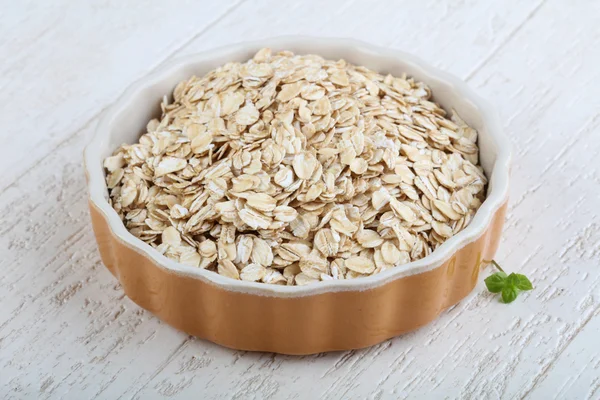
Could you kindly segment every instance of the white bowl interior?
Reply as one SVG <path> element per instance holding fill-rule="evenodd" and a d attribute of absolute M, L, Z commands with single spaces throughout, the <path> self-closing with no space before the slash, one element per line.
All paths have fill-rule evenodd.
<path fill-rule="evenodd" d="M 404 265 L 374 276 L 350 281 L 333 281 L 334 285 L 349 286 L 374 284 L 434 268 L 447 259 L 450 251 L 455 251 L 478 237 L 489 223 L 492 214 L 505 200 L 508 190 L 508 166 L 510 155 L 508 144 L 501 134 L 495 113 L 491 111 L 487 103 L 472 92 L 464 83 L 448 74 L 427 65 L 410 55 L 400 52 L 383 49 L 359 42 L 346 40 L 289 37 L 236 45 L 177 60 L 133 85 L 105 115 L 98 128 L 96 136 L 86 151 L 86 163 L 90 177 L 89 183 L 91 199 L 104 198 L 95 202 L 108 217 L 116 234 L 130 244 L 140 247 L 161 263 L 186 273 L 199 274 L 190 267 L 182 266 L 166 258 L 128 233 L 114 211 L 106 201 L 108 194 L 103 175 L 102 160 L 123 143 L 135 143 L 144 132 L 148 121 L 160 115 L 160 103 L 164 95 L 170 96 L 175 85 L 193 75 L 200 76 L 217 67 L 231 61 L 247 61 L 261 47 L 270 47 L 276 50 L 290 50 L 298 54 L 317 54 L 325 58 L 336 60 L 342 58 L 356 65 L 362 65 L 379 72 L 399 76 L 405 74 L 429 85 L 436 101 L 447 111 L 455 109 L 462 118 L 479 132 L 480 161 L 490 181 L 488 188 L 488 197 L 470 225 L 464 230 L 446 242 L 426 258 Z M 201 275 L 210 274 L 213 281 L 221 281 L 222 277 L 209 271 L 197 270 Z M 331 286 L 330 282 L 322 282 L 309 288 Z M 302 288 L 277 287 L 276 291 Z M 253 284 L 264 287 L 273 285 Z M 241 284 L 252 287 L 248 282 Z"/>

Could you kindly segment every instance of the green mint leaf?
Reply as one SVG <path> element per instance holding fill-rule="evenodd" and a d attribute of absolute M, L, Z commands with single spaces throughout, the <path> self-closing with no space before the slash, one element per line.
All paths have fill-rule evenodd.
<path fill-rule="evenodd" d="M 484 281 L 488 290 L 493 293 L 501 293 L 502 301 L 507 304 L 513 302 L 517 297 L 520 291 L 526 291 L 534 289 L 530 280 L 525 275 L 513 273 L 509 275 L 506 274 L 503 269 L 495 260 L 491 260 L 491 264 L 499 271 L 487 277 Z"/>
<path fill-rule="evenodd" d="M 497 293 L 501 292 L 506 285 L 507 281 L 507 275 L 503 272 L 497 272 L 487 277 L 484 281 L 488 290 L 492 293 Z"/>
<path fill-rule="evenodd" d="M 508 304 L 509 303 L 513 302 L 517 297 L 518 293 L 518 289 L 513 285 L 507 284 L 502 290 L 502 298 L 503 302 Z"/>
<path fill-rule="evenodd" d="M 532 290 L 533 288 L 532 284 L 528 278 L 524 275 L 520 274 L 512 273 L 510 274 L 515 276 L 515 278 L 513 278 L 514 284 L 515 285 L 517 289 L 524 291 Z"/>

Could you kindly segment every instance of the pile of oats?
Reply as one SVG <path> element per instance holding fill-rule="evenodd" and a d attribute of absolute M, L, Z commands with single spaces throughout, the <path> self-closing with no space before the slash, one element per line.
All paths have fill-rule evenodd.
<path fill-rule="evenodd" d="M 264 48 L 246 63 L 229 63 L 200 78 L 194 77 L 176 86 L 173 103 L 163 99 L 161 120 L 152 120 L 137 144 L 122 146 L 104 162 L 111 203 L 131 233 L 170 258 L 193 267 L 208 269 L 234 279 L 286 285 L 304 285 L 323 280 L 356 278 L 371 275 L 426 256 L 443 242 L 467 226 L 484 198 L 486 178 L 478 162 L 477 132 L 465 124 L 455 113 L 449 120 L 445 111 L 431 100 L 429 87 L 408 77 L 385 76 L 344 61 L 330 61 L 314 55 L 301 56 L 285 51 L 276 53 Z"/>

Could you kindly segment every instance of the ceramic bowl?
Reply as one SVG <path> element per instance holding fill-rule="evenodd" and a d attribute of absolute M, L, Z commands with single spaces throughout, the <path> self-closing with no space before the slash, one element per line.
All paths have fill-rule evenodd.
<path fill-rule="evenodd" d="M 352 40 L 293 37 L 283 37 L 256 42 L 237 44 L 174 60 L 133 84 L 101 118 L 94 137 L 84 153 L 89 193 L 89 203 L 94 230 L 103 262 L 122 285 L 125 292 L 133 301 L 173 326 L 188 333 L 234 349 L 302 354 L 367 347 L 424 325 L 469 294 L 477 283 L 481 265 L 492 258 L 498 246 L 507 203 L 510 150 L 497 118 L 491 107 L 460 80 L 425 63 L 409 54 Z M 350 280 L 334 280 L 306 286 L 282 286 L 233 280 L 209 271 L 191 267 L 174 262 L 128 232 L 109 202 L 102 161 L 123 143 L 134 143 L 144 131 L 147 121 L 159 115 L 161 97 L 171 92 L 177 83 L 193 75 L 201 75 L 226 62 L 248 60 L 261 47 L 292 51 L 299 54 L 314 53 L 329 59 L 343 58 L 352 63 L 365 66 L 382 73 L 407 74 L 430 85 L 436 101 L 448 110 L 455 109 L 463 119 L 479 132 L 480 161 L 489 179 L 487 198 L 468 227 L 447 241 L 427 257 L 366 278 Z"/>

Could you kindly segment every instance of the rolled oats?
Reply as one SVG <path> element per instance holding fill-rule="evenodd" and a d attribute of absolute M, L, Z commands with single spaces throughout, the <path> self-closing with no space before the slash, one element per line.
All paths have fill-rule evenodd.
<path fill-rule="evenodd" d="M 177 85 L 172 101 L 162 100 L 162 116 L 149 122 L 145 133 L 136 144 L 122 146 L 104 161 L 111 203 L 130 232 L 166 256 L 191 267 L 204 268 L 234 279 L 284 285 L 306 285 L 325 280 L 353 279 L 373 274 L 422 258 L 467 226 L 484 199 L 487 180 L 478 162 L 477 132 L 455 114 L 446 119 L 446 112 L 431 100 L 431 90 L 424 84 L 406 76 L 385 76 L 342 60 L 335 62 L 313 55 L 303 56 L 263 49 L 246 63 L 229 63 L 201 77 L 193 77 Z"/>

